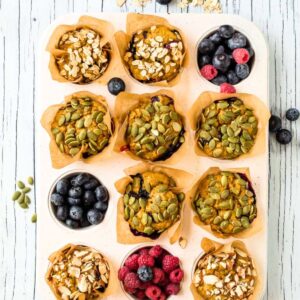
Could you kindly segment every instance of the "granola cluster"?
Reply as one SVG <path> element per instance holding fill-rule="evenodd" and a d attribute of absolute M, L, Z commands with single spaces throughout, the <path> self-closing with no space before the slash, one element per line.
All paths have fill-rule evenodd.
<path fill-rule="evenodd" d="M 89 300 L 94 299 L 98 299 L 108 286 L 110 271 L 109 265 L 103 256 L 93 248 L 82 246 L 71 245 L 63 250 L 56 253 L 47 275 L 47 282 L 55 293 L 55 294 L 60 296 L 62 300 L 81 299 Z"/>
<path fill-rule="evenodd" d="M 227 253 L 223 252 L 217 253 L 211 253 L 206 255 L 199 260 L 193 277 L 193 283 L 197 289 L 198 293 L 205 299 L 216 300 L 233 300 L 240 299 L 247 300 L 253 294 L 257 276 L 255 268 L 251 258 L 246 253 L 236 247 L 232 252 Z"/>
<path fill-rule="evenodd" d="M 124 59 L 128 67 L 130 72 L 134 78 L 141 82 L 147 83 L 163 81 L 170 81 L 176 77 L 180 71 L 185 52 L 182 38 L 177 30 L 170 29 L 165 26 L 153 26 L 147 29 L 138 31 L 131 39 L 128 50 L 125 55 Z"/>
<path fill-rule="evenodd" d="M 88 83 L 97 79 L 105 72 L 109 64 L 111 47 L 109 43 L 102 45 L 101 37 L 100 34 L 89 28 L 83 28 L 67 32 L 60 38 L 57 48 L 66 52 L 61 57 L 56 57 L 56 61 L 60 74 L 69 81 L 75 81 L 79 83 Z"/>

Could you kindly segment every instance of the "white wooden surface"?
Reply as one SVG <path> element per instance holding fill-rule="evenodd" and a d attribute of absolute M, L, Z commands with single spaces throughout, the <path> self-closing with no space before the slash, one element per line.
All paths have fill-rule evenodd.
<path fill-rule="evenodd" d="M 0 300 L 28 300 L 37 299 L 35 295 L 35 270 L 36 228 L 29 220 L 34 211 L 36 198 L 27 213 L 15 206 L 10 199 L 15 186 L 16 179 L 25 179 L 30 175 L 34 175 L 34 152 L 35 142 L 33 134 L 35 126 L 40 124 L 34 122 L 35 108 L 35 58 L 37 42 L 42 32 L 54 18 L 70 12 L 81 12 L 120 11 L 116 5 L 114 0 L 0 0 L 0 171 Z M 300 298 L 300 209 L 299 194 L 300 190 L 299 167 L 300 155 L 298 155 L 300 135 L 298 128 L 300 121 L 293 123 L 284 120 L 284 126 L 292 130 L 294 137 L 292 144 L 285 146 L 278 145 L 274 138 L 270 138 L 269 227 L 269 257 L 268 284 L 265 299 L 277 300 L 282 299 L 291 300 Z M 265 34 L 269 41 L 270 49 L 270 103 L 272 111 L 283 116 L 286 109 L 295 106 L 300 107 L 300 0 L 222 0 L 224 12 L 239 14 L 255 22 Z M 143 12 L 180 12 L 176 6 L 162 7 L 153 2 L 145 8 Z M 140 11 L 131 6 L 124 6 L 121 11 Z M 187 11 L 200 12 L 198 8 Z"/>

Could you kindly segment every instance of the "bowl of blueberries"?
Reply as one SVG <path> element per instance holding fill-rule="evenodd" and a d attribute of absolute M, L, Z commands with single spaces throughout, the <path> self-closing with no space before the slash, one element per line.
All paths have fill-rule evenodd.
<path fill-rule="evenodd" d="M 109 193 L 106 187 L 93 175 L 89 173 L 77 170 L 73 170 L 60 176 L 55 182 L 52 187 L 49 194 L 49 206 L 50 212 L 53 218 L 65 227 L 78 230 L 86 228 L 100 224 L 104 219 L 108 208 L 109 200 Z"/>
<path fill-rule="evenodd" d="M 250 74 L 254 64 L 255 53 L 247 37 L 241 32 L 237 30 L 231 25 L 222 25 L 212 31 L 203 38 L 201 38 L 197 45 L 197 65 L 201 76 L 215 85 L 220 85 L 224 83 L 235 85 L 247 78 Z"/>

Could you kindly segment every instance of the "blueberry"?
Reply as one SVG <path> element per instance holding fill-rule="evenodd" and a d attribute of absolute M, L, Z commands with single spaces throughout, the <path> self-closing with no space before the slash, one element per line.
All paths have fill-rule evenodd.
<path fill-rule="evenodd" d="M 241 79 L 244 79 L 248 77 L 250 73 L 250 70 L 248 65 L 246 64 L 237 64 L 235 68 L 235 72 L 237 76 Z"/>
<path fill-rule="evenodd" d="M 64 200 L 63 196 L 57 193 L 53 193 L 51 196 L 51 203 L 56 206 L 60 206 L 64 204 Z"/>
<path fill-rule="evenodd" d="M 87 218 L 85 214 L 80 221 L 80 226 L 83 227 L 87 227 L 91 225 L 89 221 L 88 222 Z"/>
<path fill-rule="evenodd" d="M 281 144 L 288 144 L 290 143 L 292 139 L 292 135 L 290 131 L 286 129 L 279 129 L 281 130 L 277 131 L 276 136 L 277 141 Z"/>
<path fill-rule="evenodd" d="M 245 49 L 248 51 L 248 52 L 251 58 L 252 57 L 254 56 L 254 52 L 253 48 L 249 47 Z"/>
<path fill-rule="evenodd" d="M 56 211 L 56 215 L 57 219 L 59 219 L 61 221 L 65 221 L 67 219 L 68 215 L 68 210 L 67 206 L 59 206 Z"/>
<path fill-rule="evenodd" d="M 90 224 L 95 225 L 96 225 L 102 222 L 104 218 L 104 216 L 99 210 L 95 209 L 90 209 L 92 210 L 89 210 L 87 214 L 87 218 L 90 223 Z"/>
<path fill-rule="evenodd" d="M 68 204 L 72 206 L 73 205 L 79 205 L 81 204 L 81 200 L 80 198 L 76 198 L 68 197 L 67 200 Z"/>
<path fill-rule="evenodd" d="M 108 206 L 107 202 L 105 202 L 99 201 L 95 203 L 94 208 L 99 210 L 104 213 L 107 210 Z"/>
<path fill-rule="evenodd" d="M 216 31 L 218 32 L 213 33 L 209 38 L 214 44 L 220 44 L 222 41 L 223 40 L 220 34 L 220 32 Z"/>
<path fill-rule="evenodd" d="M 71 182 L 72 186 L 77 187 L 81 186 L 86 183 L 90 180 L 90 175 L 86 173 L 81 173 L 71 179 Z"/>
<path fill-rule="evenodd" d="M 83 197 L 83 205 L 85 206 L 89 206 L 93 205 L 95 201 L 96 201 L 95 196 L 93 191 L 88 190 L 84 192 Z"/>
<path fill-rule="evenodd" d="M 142 282 L 147 282 L 152 280 L 153 278 L 153 273 L 151 268 L 147 266 L 142 266 L 138 268 L 137 273 L 137 274 L 139 278 Z"/>
<path fill-rule="evenodd" d="M 282 123 L 281 119 L 279 119 L 281 118 L 275 115 L 272 115 L 269 121 L 269 131 L 272 132 L 276 132 L 281 129 Z"/>
<path fill-rule="evenodd" d="M 199 55 L 198 58 L 198 66 L 201 68 L 206 65 L 211 63 L 211 57 L 208 55 Z"/>
<path fill-rule="evenodd" d="M 115 77 L 111 79 L 110 79 L 108 83 L 108 89 L 110 93 L 114 95 L 118 95 L 121 92 L 125 90 L 125 84 L 123 80 L 119 78 Z"/>
<path fill-rule="evenodd" d="M 221 37 L 224 38 L 228 39 L 231 38 L 234 32 L 234 28 L 232 26 L 228 25 L 223 25 L 219 27 L 219 30 L 218 30 Z"/>
<path fill-rule="evenodd" d="M 230 48 L 232 50 L 239 48 L 243 48 L 245 47 L 247 43 L 247 39 L 243 34 L 239 32 L 235 32 L 231 39 L 228 40 L 227 44 L 228 48 Z"/>
<path fill-rule="evenodd" d="M 76 187 L 72 187 L 69 191 L 69 196 L 73 198 L 80 198 L 82 194 L 82 188 L 78 186 Z"/>
<path fill-rule="evenodd" d="M 231 63 L 231 59 L 230 58 L 226 53 L 222 53 L 214 56 L 212 62 L 214 67 L 219 70 L 223 72 L 226 72 Z"/>
<path fill-rule="evenodd" d="M 227 73 L 227 79 L 228 83 L 232 84 L 233 85 L 237 84 L 238 82 L 239 84 L 240 79 L 238 78 L 236 74 L 233 70 L 229 70 Z"/>
<path fill-rule="evenodd" d="M 65 179 L 61 179 L 57 182 L 56 187 L 56 192 L 62 195 L 67 195 L 69 186 L 69 184 L 68 180 L 64 178 Z"/>
<path fill-rule="evenodd" d="M 156 0 L 156 2 L 162 5 L 166 5 L 170 3 L 172 0 Z"/>
<path fill-rule="evenodd" d="M 207 54 L 211 53 L 215 50 L 215 46 L 213 42 L 211 40 L 207 39 L 203 39 L 200 43 L 198 49 L 198 51 L 202 54 Z"/>
<path fill-rule="evenodd" d="M 211 80 L 212 83 L 216 85 L 221 85 L 223 83 L 227 82 L 227 77 L 224 75 L 220 75 Z"/>
<path fill-rule="evenodd" d="M 215 55 L 221 54 L 225 52 L 225 50 L 224 45 L 223 47 L 222 45 L 218 47 L 215 53 Z"/>
<path fill-rule="evenodd" d="M 291 121 L 296 121 L 299 117 L 299 111 L 295 108 L 291 108 L 287 110 L 286 114 L 286 118 Z"/>
<path fill-rule="evenodd" d="M 76 229 L 79 228 L 79 222 L 76 221 L 71 219 L 67 219 L 65 222 L 65 223 L 68 227 L 72 229 Z"/>
<path fill-rule="evenodd" d="M 95 178 L 91 178 L 88 182 L 83 185 L 85 186 L 83 186 L 85 190 L 90 190 L 94 189 L 99 185 L 99 181 Z"/>
<path fill-rule="evenodd" d="M 104 186 L 99 186 L 95 189 L 95 193 L 96 199 L 97 201 L 108 202 L 109 198 L 109 194 L 107 190 Z"/>
<path fill-rule="evenodd" d="M 83 209 L 79 206 L 71 206 L 69 212 L 69 217 L 74 220 L 78 221 L 81 220 L 81 219 L 83 215 Z"/>

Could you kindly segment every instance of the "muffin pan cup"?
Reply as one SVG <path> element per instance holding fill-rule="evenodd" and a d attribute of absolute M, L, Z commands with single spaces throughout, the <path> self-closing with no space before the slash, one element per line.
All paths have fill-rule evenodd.
<path fill-rule="evenodd" d="M 53 300 L 54 296 L 44 280 L 48 265 L 48 257 L 52 252 L 69 243 L 87 244 L 103 253 L 111 263 L 113 269 L 117 271 L 124 257 L 134 246 L 130 244 L 121 244 L 117 242 L 116 224 L 117 220 L 117 202 L 120 196 L 113 184 L 124 176 L 123 170 L 137 163 L 129 157 L 113 152 L 109 158 L 93 163 L 85 163 L 81 161 L 77 161 L 60 170 L 52 168 L 49 150 L 49 136 L 39 123 L 42 113 L 51 105 L 61 103 L 66 95 L 85 90 L 105 98 L 114 118 L 115 97 L 109 93 L 106 86 L 94 82 L 84 86 L 52 80 L 48 67 L 50 55 L 45 49 L 53 32 L 58 25 L 64 24 L 75 25 L 82 14 L 70 14 L 57 19 L 45 32 L 38 50 L 37 72 L 36 131 L 36 190 L 38 222 L 37 227 L 37 258 L 36 299 Z M 196 62 L 197 42 L 211 31 L 223 24 L 230 24 L 247 36 L 255 52 L 255 60 L 250 76 L 235 86 L 238 93 L 248 93 L 256 96 L 266 105 L 268 105 L 268 51 L 263 35 L 252 23 L 238 16 L 205 14 L 163 14 L 163 18 L 167 19 L 169 23 L 178 28 L 186 38 L 185 44 L 190 58 L 187 62 L 178 82 L 171 88 L 186 117 L 195 100 L 205 91 L 219 92 L 219 88 L 200 76 Z M 93 174 L 106 186 L 110 194 L 110 203 L 104 220 L 101 224 L 81 230 L 68 230 L 56 222 L 49 213 L 48 196 L 52 184 L 62 174 L 73 169 L 79 169 Z M 254 156 L 243 156 L 237 160 L 219 160 L 204 156 L 197 156 L 194 151 L 193 133 L 188 124 L 187 131 L 190 136 L 186 154 L 170 167 L 183 170 L 194 175 L 198 179 L 210 167 L 218 167 L 222 169 L 237 168 L 249 168 L 254 189 L 259 203 L 258 212 L 263 220 L 262 230 L 242 240 L 250 254 L 254 258 L 259 269 L 261 284 L 256 300 L 263 296 L 266 280 L 267 263 L 268 179 L 268 135 L 266 127 L 261 133 L 265 146 L 261 152 Z M 180 258 L 186 276 L 179 294 L 171 299 L 194 299 L 189 288 L 191 271 L 195 260 L 201 252 L 200 241 L 205 237 L 225 243 L 233 241 L 235 239 L 217 239 L 210 233 L 193 223 L 193 212 L 187 204 L 183 211 L 182 236 L 187 239 L 187 247 L 183 250 L 176 241 L 169 250 Z M 137 94 L 150 93 L 156 92 L 159 88 L 149 85 L 141 84 L 131 78 L 124 68 L 117 52 L 117 68 L 111 70 L 111 77 L 121 77 L 126 83 L 126 92 Z M 90 16 L 111 22 L 116 31 L 126 31 L 126 14 L 98 13 Z M 107 299 L 126 299 L 118 283 L 113 294 Z M 162 235 L 159 239 L 150 242 L 152 244 L 169 245 L 168 237 Z M 194 180 L 190 180 L 191 188 Z"/>

